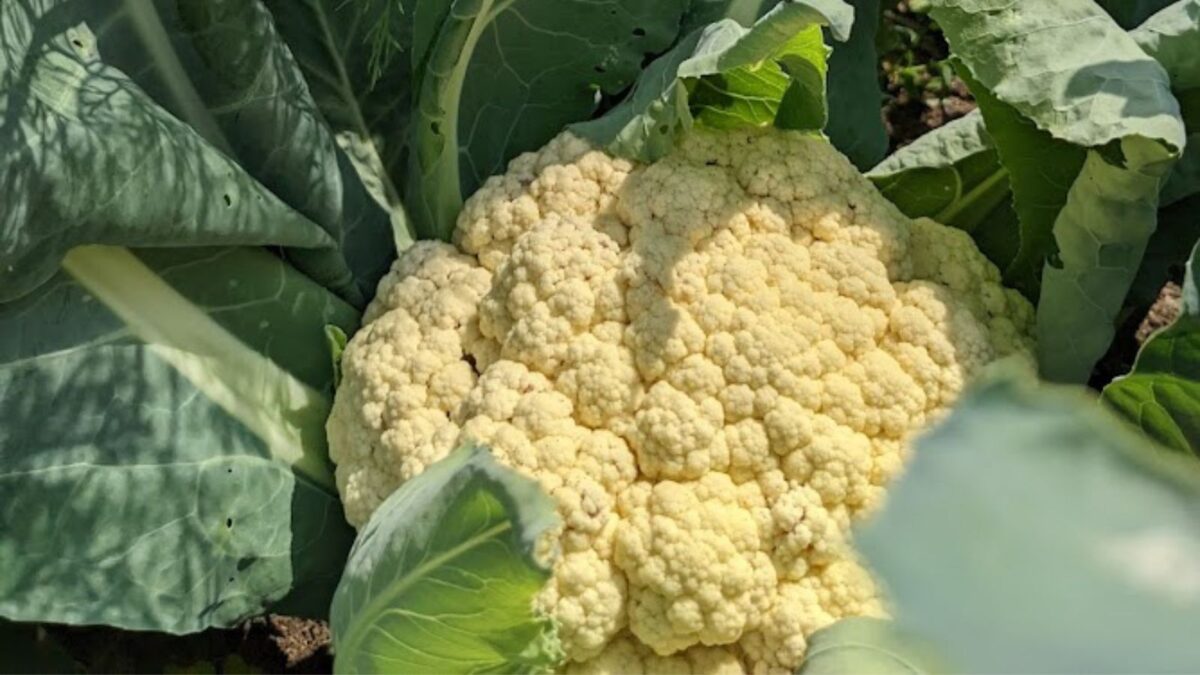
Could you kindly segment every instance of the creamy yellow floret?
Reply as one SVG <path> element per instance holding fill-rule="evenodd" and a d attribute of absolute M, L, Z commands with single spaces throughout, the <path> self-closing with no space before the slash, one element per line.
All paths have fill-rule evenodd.
<path fill-rule="evenodd" d="M 1030 357 L 1033 316 L 1029 302 L 1001 285 L 999 274 L 963 232 L 901 214 L 828 143 L 796 133 L 766 131 L 693 132 L 673 154 L 649 166 L 611 157 L 568 133 L 513 161 L 506 174 L 490 178 L 463 207 L 452 245 L 421 242 L 394 264 L 343 357 L 343 378 L 327 428 L 348 521 L 360 526 L 391 491 L 463 442 L 485 443 L 500 461 L 537 480 L 559 507 L 558 560 L 536 606 L 554 619 L 573 673 L 735 673 L 791 671 L 802 661 L 810 634 L 843 616 L 883 614 L 878 593 L 847 539 L 852 522 L 881 503 L 888 481 L 902 468 L 911 437 L 943 412 L 981 367 L 1003 356 Z"/>

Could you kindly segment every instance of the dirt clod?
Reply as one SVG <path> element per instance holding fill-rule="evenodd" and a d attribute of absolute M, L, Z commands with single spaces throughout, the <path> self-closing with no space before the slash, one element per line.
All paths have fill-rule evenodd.
<path fill-rule="evenodd" d="M 1176 320 L 1181 312 L 1182 302 L 1182 290 L 1180 285 L 1174 282 L 1168 282 L 1162 289 L 1157 299 L 1139 326 L 1135 334 L 1135 338 L 1138 344 L 1142 344 L 1154 333 L 1168 326 Z"/>
<path fill-rule="evenodd" d="M 272 615 L 267 618 L 273 630 L 272 640 L 286 658 L 286 668 L 295 670 L 307 662 L 327 660 L 331 634 L 327 623 L 315 620 L 289 616 Z"/>

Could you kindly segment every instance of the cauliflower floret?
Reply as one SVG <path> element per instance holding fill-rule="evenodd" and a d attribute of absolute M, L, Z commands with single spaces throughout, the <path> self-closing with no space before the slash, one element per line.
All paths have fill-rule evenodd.
<path fill-rule="evenodd" d="M 644 483 L 623 495 L 622 520 L 617 533 L 616 562 L 630 580 L 630 625 L 632 633 L 662 656 L 699 643 L 714 645 L 734 643 L 747 628 L 755 627 L 762 613 L 769 609 L 777 575 L 760 539 L 758 523 L 740 504 L 737 487 L 726 474 L 710 473 L 698 481 L 683 483 L 663 480 L 652 487 Z"/>
<path fill-rule="evenodd" d="M 742 675 L 744 670 L 736 652 L 728 648 L 696 646 L 670 656 L 660 656 L 630 635 L 622 634 L 610 642 L 598 656 L 586 662 L 569 664 L 565 671 L 569 675 L 634 675 L 646 673 L 657 675 Z"/>
<path fill-rule="evenodd" d="M 343 378 L 327 428 L 348 520 L 359 526 L 390 492 L 462 443 L 485 443 L 501 462 L 536 480 L 557 505 L 561 525 L 548 545 L 559 553 L 535 607 L 555 621 L 572 672 L 641 673 L 791 672 L 802 661 L 810 634 L 842 616 L 882 614 L 878 592 L 847 541 L 850 525 L 881 502 L 888 482 L 903 466 L 912 436 L 943 412 L 980 368 L 1003 355 L 1031 358 L 1033 315 L 1029 302 L 1001 285 L 999 274 L 964 233 L 925 219 L 908 220 L 824 140 L 779 130 L 693 131 L 671 155 L 646 167 L 611 157 L 568 133 L 510 163 L 507 174 L 490 178 L 465 204 L 451 245 L 422 242 L 401 254 L 343 356 Z"/>

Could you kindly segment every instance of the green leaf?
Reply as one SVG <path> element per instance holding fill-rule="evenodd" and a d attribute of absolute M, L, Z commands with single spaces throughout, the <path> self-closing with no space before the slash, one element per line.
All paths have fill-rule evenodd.
<path fill-rule="evenodd" d="M 970 233 L 982 251 L 1002 270 L 1009 268 L 1017 254 L 1018 238 L 1013 235 L 1017 228 L 1017 216 L 1013 210 L 1008 170 L 1003 166 L 978 110 L 922 136 L 900 149 L 870 171 L 868 175 L 883 194 L 911 218 L 927 217 Z"/>
<path fill-rule="evenodd" d="M 53 276 L 64 253 L 75 245 L 87 243 L 157 246 L 188 244 L 273 244 L 310 248 L 334 246 L 327 233 L 286 205 L 192 127 L 173 117 L 121 72 L 101 59 L 95 34 L 80 18 L 80 4 L 49 0 L 13 0 L 0 6 L 0 90 L 6 93 L 0 101 L 0 182 L 6 205 L 0 213 L 0 303 L 26 294 Z M 131 4 L 130 16 L 150 21 L 153 3 Z M 214 125 L 205 108 L 195 106 L 197 119 Z"/>
<path fill-rule="evenodd" d="M 137 43 L 138 34 L 122 35 L 117 10 L 107 10 L 99 47 L 110 63 L 133 75 L 134 79 L 178 117 L 188 122 L 190 110 L 176 109 L 170 91 L 190 83 L 222 136 L 220 144 L 255 179 L 330 235 L 336 248 L 291 251 L 290 257 L 295 265 L 357 307 L 363 307 L 394 256 L 390 212 L 368 192 L 319 111 L 297 62 L 278 34 L 271 14 L 258 0 L 184 0 L 170 3 L 159 0 L 161 24 L 171 38 L 184 71 L 171 77 L 185 78 L 183 83 L 166 81 L 164 69 L 146 69 L 147 50 L 124 48 Z M 115 4 L 105 0 L 98 5 Z"/>
<path fill-rule="evenodd" d="M 399 67 L 379 68 L 375 65 L 393 61 L 368 45 L 386 44 L 399 51 L 411 44 L 411 22 L 405 18 L 412 9 L 394 0 L 355 0 L 261 0 L 273 16 L 276 25 L 303 74 L 318 109 L 375 201 L 388 209 L 397 246 L 402 249 L 413 243 L 414 235 L 400 205 L 400 180 L 407 168 L 409 152 L 408 129 L 413 93 L 409 70 Z M 405 6 L 398 19 L 393 5 Z"/>
<path fill-rule="evenodd" d="M 460 448 L 391 494 L 360 532 L 333 602 L 331 622 L 338 673 L 405 672 L 439 672 L 444 673 L 549 671 L 563 658 L 551 621 L 534 613 L 533 599 L 551 572 L 535 553 L 540 538 L 559 523 L 552 503 L 535 482 L 499 465 L 485 448 Z"/>
<path fill-rule="evenodd" d="M 1197 266 L 1200 262 L 1200 243 L 1192 251 L 1183 288 L 1181 316 L 1169 327 L 1157 333 L 1146 342 L 1139 353 L 1132 372 L 1108 385 L 1103 392 L 1103 400 L 1160 443 L 1176 450 L 1200 455 L 1200 294 L 1196 282 Z M 1191 214 L 1193 221 L 1200 221 L 1196 213 Z"/>
<path fill-rule="evenodd" d="M 850 617 L 841 620 L 814 633 L 809 639 L 805 659 L 797 675 L 917 675 L 948 671 L 940 665 L 928 648 L 916 637 L 901 630 L 891 621 L 865 617 Z"/>
<path fill-rule="evenodd" d="M 829 61 L 828 96 L 829 118 L 825 131 L 834 145 L 864 171 L 875 165 L 887 154 L 888 138 L 882 115 L 883 94 L 879 88 L 878 57 L 875 47 L 881 12 L 880 0 L 847 0 L 854 7 L 854 23 L 848 40 L 835 46 Z"/>
<path fill-rule="evenodd" d="M 835 48 L 828 60 L 829 119 L 825 129 L 832 143 L 864 171 L 880 161 L 886 153 L 888 143 L 881 110 L 883 95 L 878 84 L 875 43 L 881 10 L 879 0 L 847 0 L 854 10 L 854 20 L 849 39 Z M 684 20 L 683 34 L 729 17 L 747 28 L 778 4 L 781 0 L 695 0 Z M 723 79 L 748 79 L 751 86 L 758 83 L 758 109 L 770 112 L 759 118 L 747 116 L 744 123 L 753 125 L 772 122 L 775 104 L 780 100 L 788 84 L 787 75 L 775 63 L 767 62 L 758 67 L 701 79 L 697 86 Z"/>
<path fill-rule="evenodd" d="M 325 328 L 325 337 L 328 345 L 330 361 L 332 366 L 333 380 L 333 386 L 335 390 L 341 384 L 341 363 L 342 357 L 348 342 L 348 337 L 345 331 L 341 328 L 335 325 L 327 325 Z"/>
<path fill-rule="evenodd" d="M 724 19 L 731 19 L 748 28 L 782 0 L 692 0 L 683 21 L 681 34 L 686 35 L 697 29 Z"/>
<path fill-rule="evenodd" d="M 121 248 L 83 247 L 67 255 L 64 272 L 22 300 L 0 306 L 0 492 L 0 617 L 181 633 L 236 623 L 274 604 L 293 613 L 323 616 L 353 535 L 344 521 L 324 445 L 323 423 L 329 407 L 330 365 L 322 335 L 328 323 L 351 331 L 358 313 L 309 279 L 262 249 L 150 249 L 133 252 Z"/>
<path fill-rule="evenodd" d="M 853 9 L 840 0 L 792 0 L 779 4 L 749 29 L 728 18 L 692 32 L 671 50 L 647 66 L 627 99 L 599 119 L 572 125 L 573 131 L 621 156 L 647 162 L 669 153 L 678 137 L 690 128 L 695 120 L 720 127 L 757 126 L 771 122 L 783 128 L 818 131 L 824 127 L 827 116 L 824 86 L 828 51 L 821 38 L 820 27 L 827 24 L 838 39 L 847 39 L 852 25 Z M 693 101 L 688 88 L 698 93 Z"/>
<path fill-rule="evenodd" d="M 1002 0 L 933 0 L 930 12 L 945 32 L 956 58 L 967 67 L 964 74 L 977 98 L 990 135 L 1009 174 L 1019 226 L 1019 245 L 1012 263 L 1004 269 L 1006 281 L 1038 300 L 1038 358 L 1042 375 L 1050 380 L 1082 382 L 1111 343 L 1114 327 L 1156 221 L 1159 191 L 1186 141 L 1183 123 L 1165 71 L 1092 1 L 1077 0 L 1016 6 Z"/>
<path fill-rule="evenodd" d="M 890 491 L 885 509 L 857 532 L 857 544 L 890 592 L 897 622 L 920 635 L 961 672 L 1187 672 L 1195 667 L 1194 637 L 1200 629 L 1200 581 L 1195 564 L 1200 555 L 1200 465 L 1157 450 L 1091 399 L 1063 389 L 1041 389 L 1013 378 L 997 378 L 969 391 L 942 424 L 916 441 L 915 459 Z"/>
<path fill-rule="evenodd" d="M 178 632 L 231 624 L 270 608 L 322 617 L 351 542 L 325 452 L 323 426 L 334 378 L 323 332 L 327 323 L 352 332 L 366 298 L 393 254 L 391 224 L 399 215 L 355 169 L 366 164 L 325 120 L 335 117 L 318 100 L 259 0 L 13 0 L 0 5 L 0 187 L 7 201 L 0 213 L 0 471 L 0 617 Z"/>
<path fill-rule="evenodd" d="M 5 192 L 15 205 L 0 217 L 5 244 L 0 250 L 0 301 L 16 298 L 50 277 L 66 249 L 81 243 L 147 246 L 271 244 L 289 246 L 294 264 L 352 304 L 362 306 L 393 254 L 389 213 L 369 196 L 319 113 L 289 51 L 275 33 L 270 15 L 254 0 L 215 0 L 211 2 L 16 0 L 3 9 L 5 25 L 25 27 L 1 35 L 0 78 L 6 91 L 5 123 L 0 130 L 0 156 L 5 166 Z"/>
<path fill-rule="evenodd" d="M 405 201 L 422 237 L 448 239 L 464 199 L 489 176 L 499 172 L 515 154 L 540 147 L 570 123 L 591 117 L 598 105 L 600 92 L 616 93 L 635 81 L 645 55 L 663 50 L 675 40 L 686 1 L 613 0 L 600 3 L 590 0 L 433 0 L 418 3 L 414 11 L 412 65 L 420 80 L 412 127 L 412 159 Z"/>
<path fill-rule="evenodd" d="M 1076 382 L 1086 380 L 1096 362 L 1109 349 L 1126 295 L 1135 280 L 1149 240 L 1157 224 L 1158 195 L 1168 166 L 1159 144 L 1133 136 L 1120 144 L 1126 156 L 1132 158 L 1126 169 L 1109 163 L 1097 152 L 1091 151 L 1054 226 L 1061 265 L 1050 264 L 1045 268 L 1037 318 L 1038 360 L 1041 373 L 1051 381 Z"/>
<path fill-rule="evenodd" d="M 1148 19 L 1130 34 L 1143 50 L 1163 65 L 1167 72 L 1175 95 L 1180 100 L 1183 117 L 1188 131 L 1188 147 L 1173 171 L 1161 195 L 1162 205 L 1170 205 L 1200 191 L 1200 50 L 1195 49 L 1200 37 L 1200 0 L 1180 0 Z"/>

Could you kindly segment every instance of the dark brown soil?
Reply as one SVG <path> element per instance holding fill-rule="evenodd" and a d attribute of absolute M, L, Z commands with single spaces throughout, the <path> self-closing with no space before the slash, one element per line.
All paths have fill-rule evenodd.
<path fill-rule="evenodd" d="M 235 629 L 205 631 L 196 635 L 181 636 L 125 631 L 104 627 L 47 626 L 48 633 L 79 666 L 81 671 L 90 673 L 327 673 L 332 671 L 332 659 L 328 649 L 330 637 L 327 623 L 301 618 L 270 615 L 249 622 Z"/>
<path fill-rule="evenodd" d="M 277 649 L 286 657 L 286 668 L 289 672 L 304 673 L 328 672 L 331 667 L 331 658 L 328 650 L 331 639 L 331 634 L 327 623 L 310 619 L 274 615 L 268 618 L 274 632 L 272 639 Z"/>
<path fill-rule="evenodd" d="M 929 131 L 965 115 L 976 108 L 975 102 L 963 81 L 955 76 L 948 62 L 949 49 L 940 31 L 927 15 L 912 11 L 908 2 L 898 2 L 884 11 L 879 40 L 881 49 L 881 83 L 887 98 L 883 111 L 893 151 Z"/>

